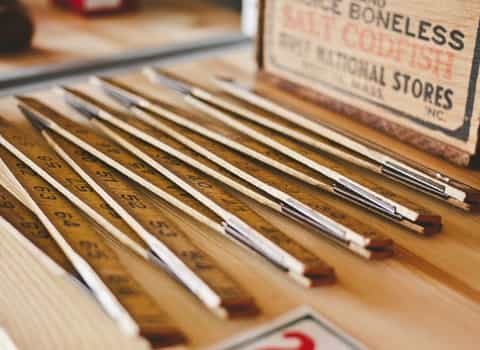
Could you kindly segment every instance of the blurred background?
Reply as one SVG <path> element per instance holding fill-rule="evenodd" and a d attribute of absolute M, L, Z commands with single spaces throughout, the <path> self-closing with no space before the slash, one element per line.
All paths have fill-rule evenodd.
<path fill-rule="evenodd" d="M 5 88 L 56 78 L 67 75 L 84 74 L 92 70 L 127 66 L 140 62 L 161 60 L 178 54 L 183 55 L 209 49 L 249 43 L 255 32 L 256 22 L 256 0 L 250 0 L 20 0 L 0 0 L 0 92 L 5 93 Z"/>

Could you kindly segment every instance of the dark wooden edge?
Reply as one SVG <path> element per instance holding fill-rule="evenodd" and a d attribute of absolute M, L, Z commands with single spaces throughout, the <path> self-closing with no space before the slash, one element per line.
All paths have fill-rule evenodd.
<path fill-rule="evenodd" d="M 258 23 L 256 41 L 256 54 L 255 52 L 257 66 L 259 69 L 263 69 L 263 57 L 264 35 L 264 23 L 266 4 L 266 0 L 259 0 L 258 5 Z"/>

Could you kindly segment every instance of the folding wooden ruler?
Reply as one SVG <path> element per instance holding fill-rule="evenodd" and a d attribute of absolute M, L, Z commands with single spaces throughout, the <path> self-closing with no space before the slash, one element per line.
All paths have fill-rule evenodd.
<path fill-rule="evenodd" d="M 238 117 L 244 118 L 269 128 L 319 150 L 408 186 L 467 211 L 480 211 L 480 191 L 474 188 L 449 177 L 442 173 L 406 159 L 400 155 L 362 138 L 323 122 L 310 119 L 303 115 L 285 107 L 269 98 L 258 90 L 254 90 L 237 82 L 233 79 L 226 77 L 216 77 L 215 81 L 218 87 L 232 96 L 249 104 L 250 108 L 243 108 L 236 103 L 229 102 L 228 100 L 215 98 L 217 105 L 233 113 Z M 251 107 L 257 108 L 262 113 L 256 113 Z"/>
<path fill-rule="evenodd" d="M 226 126 L 227 124 L 219 121 L 214 118 L 186 118 L 190 113 L 157 101 L 152 101 L 144 96 L 120 84 L 108 80 L 106 89 L 113 87 L 137 97 L 137 102 L 145 99 L 148 103 L 136 104 L 130 104 L 130 111 L 145 122 L 157 128 L 161 128 L 160 124 L 170 121 L 198 134 L 210 139 L 298 179 L 319 189 L 343 198 L 354 204 L 365 208 L 371 211 L 420 234 L 432 234 L 438 232 L 441 227 L 441 218 L 424 208 L 398 196 L 394 193 L 349 172 L 328 159 L 324 159 L 315 152 L 307 149 L 301 149 L 291 142 L 288 149 L 296 148 L 295 152 L 309 158 L 309 162 L 315 169 L 319 166 L 331 175 L 327 176 L 297 161 L 297 157 L 291 157 L 247 135 Z M 277 140 L 283 136 L 273 135 L 270 130 L 264 130 L 264 139 Z M 151 116 L 152 112 L 156 117 Z M 164 121 L 156 120 L 160 118 Z M 125 97 L 122 101 L 126 101 Z"/>
<path fill-rule="evenodd" d="M 241 177 L 244 181 L 240 180 L 221 167 L 227 161 L 223 160 L 220 165 L 213 163 L 197 154 L 198 146 L 194 151 L 163 133 L 130 116 L 119 118 L 118 114 L 109 112 L 106 107 L 78 92 L 64 89 L 67 101 L 89 115 L 101 118 L 93 121 L 103 130 L 119 142 L 123 142 L 126 148 L 141 147 L 147 157 L 159 159 L 162 163 L 167 159 L 174 157 L 190 165 L 246 195 L 273 209 L 314 227 L 339 244 L 365 257 L 370 258 L 390 256 L 392 241 L 380 235 L 367 226 L 343 214 L 308 194 L 308 191 L 291 189 L 296 185 L 289 183 L 288 187 L 290 192 L 295 190 L 294 197 L 266 183 L 274 176 L 271 172 L 261 167 L 254 172 L 254 176 L 248 174 L 242 169 L 253 166 L 248 160 L 243 159 L 241 165 L 237 166 L 231 164 L 226 168 L 236 175 L 245 174 Z M 221 145 L 213 152 L 208 151 L 207 159 L 214 159 L 219 158 L 215 153 L 228 151 Z M 314 207 L 305 204 L 297 199 L 306 200 Z M 138 140 L 138 137 L 152 145 L 148 148 L 146 143 Z M 212 141 L 206 139 L 201 141 L 211 145 Z M 252 188 L 263 193 L 252 193 Z M 232 157 L 243 157 L 233 153 Z M 118 131 L 110 131 L 115 127 Z M 283 180 L 281 186 L 286 186 Z M 108 121 L 109 125 L 105 122 L 99 120 Z"/>
<path fill-rule="evenodd" d="M 53 110 L 35 100 L 23 98 L 21 107 L 33 122 L 42 124 L 43 128 L 60 135 L 160 197 L 164 200 L 180 209 L 186 214 L 207 224 L 218 232 L 227 234 L 229 238 L 233 237 L 266 257 L 286 271 L 297 280 L 308 286 L 329 282 L 333 280 L 333 269 L 309 251 L 288 237 L 244 204 L 229 194 L 219 184 L 212 184 L 208 178 L 202 178 L 202 174 L 188 168 L 180 169 L 182 177 L 187 177 L 194 185 L 185 186 L 185 181 L 165 168 L 165 164 L 154 164 L 155 171 L 151 171 L 153 167 L 139 166 L 139 159 L 132 155 L 141 156 L 142 152 L 137 149 L 139 145 L 129 145 L 128 149 L 132 154 L 127 153 L 104 138 L 60 115 Z M 210 209 L 208 216 L 189 205 L 185 204 L 185 193 L 192 199 L 188 194 L 195 193 L 196 205 L 207 202 L 206 207 Z M 172 159 L 168 166 L 176 166 L 179 162 Z M 210 197 L 215 198 L 218 202 L 214 202 Z M 182 186 L 180 192 L 178 186 Z M 203 193 L 208 193 L 208 197 Z"/>
<path fill-rule="evenodd" d="M 191 242 L 184 233 L 155 206 L 152 202 L 112 169 L 107 167 L 90 156 L 85 157 L 84 152 L 76 146 L 69 143 L 58 145 L 58 142 L 63 142 L 62 138 L 56 141 L 50 136 L 43 133 L 47 140 L 58 154 L 79 174 L 70 174 L 69 182 L 74 182 L 78 185 L 83 181 L 83 188 L 91 188 L 89 199 L 85 198 L 85 203 L 89 204 L 94 208 L 99 208 L 102 198 L 115 213 L 124 220 L 115 220 L 115 226 L 131 236 L 138 235 L 147 253 L 155 255 L 154 262 L 159 262 L 165 270 L 185 286 L 210 309 L 221 317 L 234 317 L 252 315 L 256 313 L 257 309 L 252 298 L 217 266 L 215 262 Z M 50 162 L 54 161 L 61 165 L 62 160 L 49 155 Z M 55 178 L 62 180 L 61 175 L 56 173 Z M 65 164 L 64 169 L 69 167 Z"/>
<path fill-rule="evenodd" d="M 59 183 L 47 182 L 41 174 L 43 169 L 16 147 L 23 146 L 31 151 L 35 159 L 46 159 L 50 167 L 54 167 L 56 172 L 68 177 L 70 175 L 62 164 L 52 157 L 46 158 L 41 146 L 41 139 L 25 130 L 17 130 L 1 120 L 0 125 L 0 157 L 2 161 L 2 171 L 11 184 L 16 184 L 16 190 L 29 205 L 86 284 L 106 311 L 119 325 L 123 331 L 132 336 L 140 334 L 157 346 L 183 342 L 183 336 L 154 301 L 131 276 L 113 251 L 106 243 L 104 238 L 96 227 L 57 189 L 63 185 Z"/>
<path fill-rule="evenodd" d="M 14 184 L 5 184 L 0 186 L 0 226 L 6 231 L 14 236 L 24 247 L 41 261 L 50 271 L 56 275 L 73 279 L 81 282 L 81 278 L 74 267 L 49 233 L 45 227 L 33 212 L 24 205 L 17 197 L 7 190 L 5 186 L 13 189 Z"/>
<path fill-rule="evenodd" d="M 322 188 L 355 204 L 364 207 L 406 227 L 421 233 L 429 234 L 438 232 L 441 227 L 441 218 L 387 189 L 369 181 L 304 145 L 299 143 L 284 135 L 247 119 L 235 118 L 232 114 L 233 107 L 224 100 L 213 95 L 202 89 L 193 86 L 164 74 L 156 73 L 156 81 L 168 86 L 182 94 L 188 103 L 224 125 L 246 136 L 251 149 L 257 147 L 256 154 L 239 146 L 240 142 L 228 144 L 233 148 L 257 159 L 263 153 L 268 153 L 269 159 L 262 159 L 272 166 L 278 166 L 279 161 L 287 166 L 279 169 L 288 170 L 291 175 L 316 186 Z M 158 109 L 158 103 L 151 103 L 147 109 Z M 192 95 L 193 91 L 202 98 Z M 218 142 L 220 137 L 215 135 Z M 235 110 L 235 114 L 242 111 Z"/>

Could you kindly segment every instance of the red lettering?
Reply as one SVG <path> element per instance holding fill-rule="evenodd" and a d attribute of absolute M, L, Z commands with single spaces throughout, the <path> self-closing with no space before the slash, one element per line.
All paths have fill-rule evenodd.
<path fill-rule="evenodd" d="M 357 25 L 352 23 L 348 23 L 343 29 L 342 33 L 342 37 L 343 41 L 348 48 L 352 48 L 352 49 L 356 48 L 356 45 L 357 41 L 356 34 L 358 37 L 358 27 Z"/>
<path fill-rule="evenodd" d="M 454 53 L 434 48 L 436 49 L 432 49 L 435 53 L 433 68 L 433 72 L 435 72 L 438 78 L 443 72 L 443 76 L 445 79 L 452 80 L 453 66 L 455 55 Z"/>
<path fill-rule="evenodd" d="M 323 16 L 324 26 L 324 40 L 330 42 L 332 41 L 335 27 L 335 18 L 333 17 Z"/>
<path fill-rule="evenodd" d="M 368 29 L 364 29 L 360 32 L 359 41 L 360 47 L 364 52 L 371 53 L 373 52 L 377 44 L 377 42 L 375 34 L 372 30 Z"/>
<path fill-rule="evenodd" d="M 416 63 L 416 67 L 423 70 L 431 70 L 432 64 L 432 49 L 428 47 L 421 47 L 419 56 Z"/>
<path fill-rule="evenodd" d="M 288 4 L 283 7 L 283 27 L 286 29 L 314 36 L 321 39 L 324 41 L 331 41 L 335 25 L 335 17 L 320 15 L 314 11 L 294 8 Z"/>
<path fill-rule="evenodd" d="M 286 28 L 296 30 L 303 27 L 303 22 L 301 17 L 297 15 L 296 16 L 296 12 L 291 6 L 287 5 L 283 7 L 284 26 Z"/>
<path fill-rule="evenodd" d="M 379 42 L 377 46 L 377 50 L 376 54 L 380 57 L 390 57 L 394 56 L 394 42 L 392 38 L 388 35 L 385 33 L 379 33 L 378 38 Z"/>
<path fill-rule="evenodd" d="M 403 61 L 403 57 L 408 54 L 408 49 L 409 45 L 407 41 L 403 38 L 397 41 L 396 41 L 394 53 L 393 57 L 396 62 L 400 62 Z"/>
<path fill-rule="evenodd" d="M 399 63 L 403 63 L 412 68 L 435 74 L 436 77 L 450 80 L 452 79 L 455 57 L 455 53 L 450 52 L 439 48 L 435 48 L 415 42 L 409 39 L 399 38 L 393 35 L 380 31 L 369 28 L 361 28 L 358 24 L 350 22 L 345 25 L 341 33 L 341 37 L 344 44 L 348 49 L 357 50 L 361 52 L 379 57 Z"/>
<path fill-rule="evenodd" d="M 315 343 L 313 339 L 309 336 L 301 332 L 295 331 L 291 331 L 283 334 L 283 338 L 288 339 L 297 339 L 299 342 L 297 346 L 288 348 L 288 347 L 273 347 L 261 348 L 257 350 L 314 350 L 315 348 Z"/>

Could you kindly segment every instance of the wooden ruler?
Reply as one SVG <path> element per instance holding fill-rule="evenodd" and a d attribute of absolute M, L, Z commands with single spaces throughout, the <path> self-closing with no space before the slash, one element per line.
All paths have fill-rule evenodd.
<path fill-rule="evenodd" d="M 165 158 L 161 165 L 145 154 L 146 147 L 157 153 L 157 149 L 135 140 L 135 144 L 127 143 L 126 148 L 161 173 L 156 173 L 157 178 L 162 175 L 170 181 L 169 186 L 172 190 L 172 183 L 180 184 L 185 192 L 195 194 L 195 198 L 202 203 L 208 202 L 208 207 L 222 218 L 221 227 L 223 232 L 262 254 L 303 284 L 310 286 L 331 282 L 333 278 L 333 269 L 312 253 L 295 242 L 234 197 L 229 194 L 202 174 L 171 157 L 170 162 Z M 132 163 L 131 158 L 122 151 L 111 144 L 105 148 L 106 141 L 97 135 L 86 131 L 79 125 L 73 126 L 72 122 L 37 101 L 28 101 L 24 99 L 21 103 L 23 107 L 35 112 L 35 119 L 43 123 L 45 127 L 66 138 L 70 141 L 108 164 L 148 189 L 168 200 L 155 184 L 150 183 L 144 178 L 139 182 L 137 169 L 127 165 Z M 112 131 L 112 133 L 124 133 L 119 137 L 126 142 L 125 136 L 130 136 L 119 130 Z M 188 209 L 186 213 L 191 215 L 192 209 Z M 188 185 L 185 181 L 189 181 L 193 185 Z M 109 154 L 103 153 L 106 148 Z M 101 130 L 108 132 L 106 127 Z"/>
<path fill-rule="evenodd" d="M 42 176 L 97 224 L 117 240 L 129 248 L 135 253 L 145 259 L 150 260 L 154 258 L 150 253 L 147 246 L 141 239 L 113 209 L 72 169 L 59 157 L 50 148 L 40 135 L 29 131 L 24 132 L 3 121 L 2 128 L 3 141 L 5 146 L 11 146 L 16 156 L 24 162 L 20 167 L 24 167 L 28 172 L 30 167 L 34 167 L 36 172 Z"/>
<path fill-rule="evenodd" d="M 38 218 L 18 199 L 3 186 L 0 186 L 0 224 L 4 229 L 12 234 L 28 251 L 41 260 L 48 269 L 56 275 L 73 277 L 79 280 L 81 279 L 74 267 Z M 4 171 L 0 165 L 0 171 Z"/>
<path fill-rule="evenodd" d="M 127 334 L 134 335 L 139 333 L 155 345 L 163 345 L 184 342 L 183 334 L 173 327 L 169 319 L 153 300 L 131 276 L 115 254 L 106 244 L 104 239 L 90 221 L 77 210 L 70 201 L 59 192 L 56 188 L 35 172 L 36 167 L 32 161 L 23 156 L 27 163 L 18 158 L 22 153 L 11 143 L 14 130 L 2 123 L 0 127 L 0 157 L 7 166 L 10 172 L 7 176 L 16 180 L 34 207 L 34 211 L 55 241 L 62 250 L 83 280 L 107 312 L 120 326 Z M 41 149 L 33 136 L 22 130 L 20 133 L 35 146 L 34 149 Z M 64 168 L 57 168 L 56 172 L 63 172 Z"/>
<path fill-rule="evenodd" d="M 445 175 L 440 172 L 423 166 L 369 141 L 328 124 L 324 122 L 314 121 L 274 101 L 257 91 L 252 90 L 230 78 L 224 77 L 216 77 L 215 82 L 222 90 L 235 97 L 248 103 L 266 113 L 259 114 L 253 111 L 225 101 L 221 102 L 227 110 L 292 138 L 300 142 L 382 175 L 444 201 L 452 205 L 467 211 L 480 211 L 480 191 Z"/>
<path fill-rule="evenodd" d="M 81 110 L 89 109 L 91 114 L 97 114 L 99 118 L 115 125 L 124 130 L 123 134 L 133 143 L 138 143 L 137 137 L 152 145 L 148 148 L 145 143 L 141 143 L 144 151 L 163 162 L 172 157 L 187 163 L 218 180 L 247 195 L 249 188 L 238 182 L 232 174 L 222 168 L 222 166 L 236 175 L 245 174 L 242 178 L 263 192 L 264 199 L 259 201 L 264 204 L 273 201 L 278 205 L 270 205 L 271 208 L 321 230 L 327 237 L 358 254 L 368 258 L 390 256 L 392 241 L 376 233 L 369 227 L 341 213 L 326 205 L 313 196 L 304 196 L 310 190 L 296 190 L 293 197 L 290 196 L 292 185 L 288 185 L 289 195 L 266 183 L 272 178 L 271 172 L 261 167 L 248 174 L 243 170 L 251 168 L 253 164 L 240 155 L 233 153 L 232 158 L 240 157 L 242 164 L 233 165 L 216 155 L 227 151 L 223 146 L 206 139 L 201 142 L 217 146 L 213 152 L 206 150 L 205 157 L 212 160 L 219 159 L 218 165 L 198 156 L 199 145 L 192 150 L 169 136 L 147 125 L 133 117 L 124 116 L 122 119 L 107 111 L 106 107 L 80 93 L 70 90 L 64 90 L 67 97 L 67 101 Z M 313 207 L 300 202 L 298 198 L 306 199 Z M 285 182 L 282 178 L 281 183 L 276 184 L 285 189 Z M 258 195 L 250 197 L 258 201 Z M 125 135 L 127 131 L 131 135 Z M 263 177 L 260 181 L 259 176 Z"/>
<path fill-rule="evenodd" d="M 195 142 L 204 146 L 206 142 L 210 147 L 219 149 L 218 155 L 222 154 L 222 158 L 232 163 L 237 156 L 237 152 L 291 176 L 316 188 L 346 199 L 356 205 L 361 206 L 371 211 L 420 234 L 430 235 L 438 232 L 441 227 L 441 218 L 416 204 L 397 196 L 381 187 L 363 180 L 354 179 L 359 182 L 376 192 L 395 200 L 396 204 L 401 202 L 404 207 L 408 207 L 412 220 L 398 213 L 390 207 L 376 204 L 374 200 L 369 201 L 346 188 L 341 187 L 327 179 L 319 179 L 317 173 L 292 159 L 273 149 L 268 147 L 249 137 L 229 129 L 213 120 L 197 120 L 200 118 L 185 118 L 190 114 L 186 111 L 178 110 L 169 106 L 164 109 L 162 114 L 159 113 L 160 109 L 157 105 L 155 110 L 142 107 L 132 107 L 131 110 L 133 114 L 146 123 L 166 133 L 177 140 L 181 138 L 188 143 Z M 216 142 L 231 149 L 235 152 L 216 147 L 213 143 L 208 143 L 206 139 Z M 310 156 L 315 159 L 316 154 Z"/>
<path fill-rule="evenodd" d="M 320 181 L 328 191 L 358 205 L 365 207 L 390 219 L 406 227 L 421 233 L 437 233 L 441 227 L 441 218 L 399 196 L 387 189 L 368 181 L 336 163 L 286 136 L 247 119 L 235 118 L 232 114 L 232 105 L 200 88 L 194 87 L 171 77 L 157 73 L 156 80 L 163 84 L 171 87 L 182 93 L 186 102 L 223 124 L 239 132 L 264 146 L 263 150 L 254 154 L 247 151 L 248 155 L 256 157 L 263 152 L 268 152 L 270 159 L 266 160 L 268 164 L 274 166 L 271 157 L 277 158 L 278 164 L 279 153 L 291 159 L 287 162 L 281 158 L 281 163 L 288 164 L 289 173 L 304 181 L 308 178 L 309 183 L 316 180 L 316 185 Z M 158 103 L 150 103 L 149 109 L 158 109 Z M 230 142 L 230 147 L 235 146 L 237 151 L 246 151 Z M 118 88 L 118 84 L 108 81 L 109 85 Z M 236 115 L 243 111 L 235 110 Z M 173 85 L 180 84 L 178 88 Z M 253 145 L 258 149 L 259 145 Z"/>
<path fill-rule="evenodd" d="M 257 308 L 252 298 L 224 272 L 220 268 L 214 260 L 193 244 L 190 240 L 171 219 L 167 218 L 150 199 L 130 183 L 126 182 L 123 176 L 88 153 L 60 136 L 45 130 L 41 132 L 49 143 L 65 161 L 77 170 L 82 176 L 117 212 L 124 219 L 134 228 L 165 265 L 166 269 L 218 315 L 225 318 L 252 315 L 257 314 Z"/>
<path fill-rule="evenodd" d="M 149 107 L 143 107 L 135 106 L 130 108 L 133 113 L 145 122 L 170 134 L 166 129 L 166 123 L 169 129 L 176 128 L 167 122 L 172 122 L 184 128 L 180 133 L 185 133 L 187 129 L 205 137 L 199 138 L 190 132 L 188 138 L 195 137 L 203 144 L 206 137 L 296 178 L 315 187 L 346 199 L 355 204 L 366 208 L 420 234 L 432 234 L 438 232 L 441 227 L 441 218 L 416 204 L 405 199 L 386 189 L 352 174 L 348 174 L 349 178 L 354 179 L 356 183 L 361 183 L 362 188 L 352 184 L 345 186 L 321 175 L 316 171 L 298 162 L 294 159 L 244 134 L 237 132 L 212 118 L 199 121 L 192 121 L 199 118 L 185 118 L 188 112 L 161 103 L 157 101 L 153 102 L 149 101 Z M 304 149 L 296 149 L 316 162 L 321 162 L 338 173 L 347 171 L 332 162 L 324 159 L 314 152 Z M 364 188 L 372 189 L 376 194 L 372 194 L 368 192 L 363 192 Z M 270 133 L 268 137 L 274 139 L 278 136 Z M 378 198 L 377 194 L 379 194 L 388 199 Z M 291 147 L 298 147 L 294 143 Z"/>
<path fill-rule="evenodd" d="M 150 199 L 145 197 L 138 189 L 127 182 L 118 173 L 78 147 L 55 135 L 51 135 L 37 122 L 36 126 L 40 128 L 40 132 L 54 150 L 81 178 L 91 188 L 99 195 L 94 198 L 90 198 L 85 202 L 98 209 L 100 200 L 105 201 L 118 217 L 122 217 L 121 228 L 125 231 L 130 231 L 139 236 L 142 242 L 156 257 L 155 262 L 159 262 L 162 267 L 184 285 L 210 309 L 218 315 L 225 318 L 253 315 L 257 313 L 257 309 L 252 298 L 218 267 L 215 262 L 189 240 L 185 234 L 154 205 Z M 41 105 L 28 98 L 19 98 L 22 102 L 22 110 L 30 117 Z M 125 229 L 124 222 L 130 227 Z M 61 174 L 56 174 L 56 178 L 60 178 Z"/>

